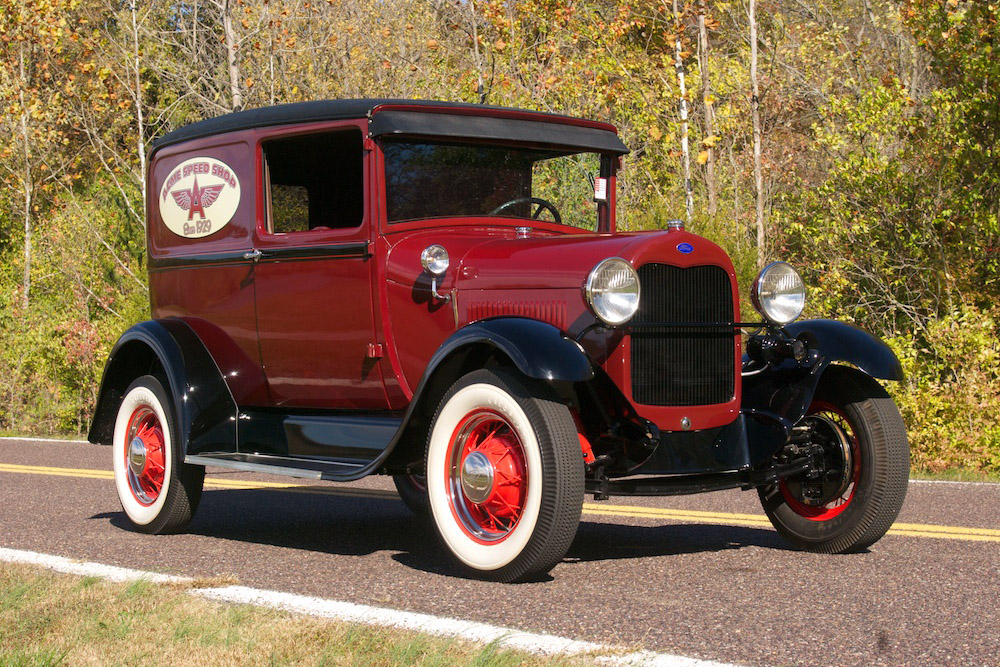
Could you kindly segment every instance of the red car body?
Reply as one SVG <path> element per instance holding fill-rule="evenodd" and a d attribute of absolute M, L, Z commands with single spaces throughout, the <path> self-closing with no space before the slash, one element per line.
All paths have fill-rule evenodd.
<path fill-rule="evenodd" d="M 444 540 L 462 566 L 502 580 L 530 577 L 553 566 L 569 543 L 531 556 L 537 542 L 566 541 L 529 532 L 515 550 L 535 487 L 523 480 L 500 492 L 500 475 L 571 478 L 566 527 L 579 517 L 579 495 L 683 493 L 733 487 L 780 489 L 804 517 L 813 507 L 850 506 L 859 484 L 862 454 L 851 449 L 858 419 L 837 408 L 853 426 L 813 438 L 812 449 L 790 446 L 796 429 L 830 430 L 811 415 L 826 372 L 837 361 L 857 366 L 865 376 L 900 379 L 899 363 L 883 344 L 862 331 L 832 322 L 758 323 L 744 356 L 737 278 L 722 248 L 675 225 L 662 232 L 617 233 L 615 192 L 623 146 L 612 125 L 557 115 L 482 106 L 387 100 L 312 102 L 238 113 L 185 127 L 157 141 L 148 175 L 148 258 L 152 319 L 127 331 L 109 358 L 90 440 L 115 445 L 119 491 L 130 520 L 143 531 L 166 532 L 182 527 L 196 508 L 204 464 L 345 481 L 373 473 L 394 474 L 405 500 L 418 510 L 427 505 L 426 463 L 439 446 L 452 467 L 429 497 Z M 516 416 L 483 405 L 437 446 L 433 429 L 455 394 L 493 383 L 518 400 L 560 405 L 557 423 L 571 425 L 579 462 L 541 473 L 532 457 L 547 455 L 546 435 L 520 433 Z M 587 289 L 596 266 L 613 257 L 632 267 L 638 310 L 621 326 L 604 322 Z M 562 223 L 558 206 L 539 196 L 538 188 L 580 189 L 570 176 L 586 158 L 592 161 L 593 202 L 570 197 L 562 213 L 593 210 L 590 230 Z M 472 546 L 517 552 L 499 565 L 463 551 L 463 534 Z M 430 270 L 423 253 L 438 246 L 448 254 L 444 272 Z M 186 520 L 163 518 L 178 496 L 188 497 Z M 495 369 L 501 380 L 461 383 Z M 821 477 L 842 474 L 843 483 L 815 481 Z M 169 471 L 153 469 L 159 460 L 170 460 Z M 462 529 L 449 538 L 449 520 Z"/>

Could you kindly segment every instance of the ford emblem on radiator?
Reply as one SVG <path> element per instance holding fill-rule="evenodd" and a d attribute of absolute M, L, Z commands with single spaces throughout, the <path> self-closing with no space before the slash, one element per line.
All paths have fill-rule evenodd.
<path fill-rule="evenodd" d="M 676 247 L 679 252 L 686 254 L 693 252 L 694 248 L 690 243 L 679 243 Z"/>

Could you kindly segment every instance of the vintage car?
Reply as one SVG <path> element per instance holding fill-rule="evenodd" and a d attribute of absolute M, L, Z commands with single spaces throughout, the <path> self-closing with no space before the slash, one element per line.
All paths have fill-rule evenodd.
<path fill-rule="evenodd" d="M 401 100 L 337 100 L 293 104 L 240 112 L 184 126 L 156 141 L 147 175 L 148 265 L 152 318 L 127 330 L 109 356 L 89 439 L 112 446 L 115 483 L 125 514 L 137 530 L 154 534 L 182 531 L 198 507 L 206 466 L 345 482 L 373 474 L 392 475 L 406 505 L 429 516 L 446 550 L 470 574 L 503 582 L 538 578 L 562 560 L 575 536 L 585 496 L 685 494 L 733 488 L 757 489 L 765 512 L 782 535 L 800 548 L 824 552 L 861 551 L 881 538 L 898 515 L 907 487 L 910 451 L 898 409 L 875 379 L 900 380 L 902 367 L 884 343 L 859 329 L 828 320 L 796 321 L 804 307 L 804 285 L 793 267 L 778 261 L 761 270 L 749 293 L 762 321 L 742 322 L 734 267 L 724 250 L 673 221 L 663 231 L 616 232 L 616 181 L 626 147 L 610 124 L 564 116 L 488 106 Z"/>

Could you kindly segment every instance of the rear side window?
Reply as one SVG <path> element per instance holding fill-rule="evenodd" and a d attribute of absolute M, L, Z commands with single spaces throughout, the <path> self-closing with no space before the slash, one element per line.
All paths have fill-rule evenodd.
<path fill-rule="evenodd" d="M 363 137 L 359 129 L 298 136 L 267 141 L 263 146 L 266 169 L 265 174 L 269 210 L 268 225 L 270 233 L 293 233 L 313 230 L 354 228 L 360 226 L 363 220 L 364 187 L 363 178 Z"/>

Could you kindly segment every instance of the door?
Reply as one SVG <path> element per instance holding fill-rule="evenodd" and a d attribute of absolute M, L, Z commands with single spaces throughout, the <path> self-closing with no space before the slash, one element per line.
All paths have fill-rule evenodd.
<path fill-rule="evenodd" d="M 371 256 L 371 223 L 366 205 L 369 177 L 362 125 L 351 123 L 325 127 L 321 132 L 264 136 L 259 143 L 265 215 L 259 217 L 255 244 L 257 320 L 261 359 L 268 385 L 271 404 L 276 407 L 364 410 L 386 409 L 387 401 L 376 353 L 372 301 L 374 262 Z"/>

